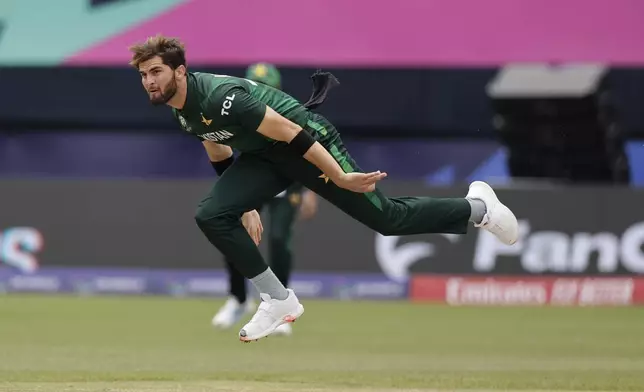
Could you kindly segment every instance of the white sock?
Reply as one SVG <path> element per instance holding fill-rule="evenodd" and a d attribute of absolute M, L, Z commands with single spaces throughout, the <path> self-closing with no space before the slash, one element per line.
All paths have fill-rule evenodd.
<path fill-rule="evenodd" d="M 280 300 L 284 300 L 288 297 L 288 293 L 286 289 L 273 272 L 270 267 L 262 273 L 253 278 L 250 279 L 259 292 L 268 294 L 271 298 Z"/>
<path fill-rule="evenodd" d="M 471 208 L 471 213 L 469 221 L 477 224 L 481 223 L 487 211 L 485 204 L 482 200 L 476 199 L 466 198 L 470 204 Z"/>

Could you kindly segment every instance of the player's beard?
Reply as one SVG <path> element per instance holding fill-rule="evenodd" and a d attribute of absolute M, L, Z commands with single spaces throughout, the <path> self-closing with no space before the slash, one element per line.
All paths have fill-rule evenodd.
<path fill-rule="evenodd" d="M 167 103 L 176 94 L 177 90 L 177 85 L 176 80 L 173 74 L 172 80 L 168 82 L 165 88 L 159 90 L 160 94 L 156 97 L 150 97 L 150 102 L 154 105 L 162 105 Z"/>

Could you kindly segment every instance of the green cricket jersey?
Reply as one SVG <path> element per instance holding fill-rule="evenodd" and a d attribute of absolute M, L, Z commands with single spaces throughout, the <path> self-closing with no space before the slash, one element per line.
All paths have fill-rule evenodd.
<path fill-rule="evenodd" d="M 231 76 L 194 72 L 189 72 L 187 76 L 187 100 L 182 110 L 173 109 L 173 113 L 184 130 L 202 139 L 229 146 L 241 152 L 259 152 L 267 149 L 278 142 L 260 134 L 257 130 L 264 117 L 267 106 L 302 127 L 307 123 L 309 111 L 294 98 L 280 90 L 246 79 Z"/>

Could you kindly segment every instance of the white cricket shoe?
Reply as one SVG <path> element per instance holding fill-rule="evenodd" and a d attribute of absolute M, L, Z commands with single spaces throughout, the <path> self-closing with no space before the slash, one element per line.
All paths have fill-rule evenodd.
<path fill-rule="evenodd" d="M 287 289 L 288 297 L 284 300 L 272 299 L 267 293 L 261 293 L 260 296 L 262 300 L 256 313 L 246 325 L 240 330 L 239 335 L 240 340 L 244 342 L 256 341 L 273 333 L 282 324 L 293 322 L 303 314 L 304 308 L 295 295 L 292 289 Z"/>
<path fill-rule="evenodd" d="M 239 322 L 244 315 L 252 312 L 255 306 L 255 302 L 249 299 L 244 303 L 240 303 L 235 297 L 230 297 L 212 319 L 212 325 L 217 328 L 223 329 L 227 329 Z"/>
<path fill-rule="evenodd" d="M 285 323 L 276 328 L 274 332 L 273 331 L 273 335 L 277 335 L 288 336 L 292 335 L 292 328 L 290 323 Z"/>
<path fill-rule="evenodd" d="M 485 204 L 487 211 L 480 224 L 476 224 L 473 226 L 487 230 L 498 238 L 503 243 L 507 245 L 513 245 L 518 239 L 518 222 L 514 214 L 510 209 L 500 202 L 493 189 L 487 183 L 480 181 L 471 182 L 466 198 L 479 199 Z"/>

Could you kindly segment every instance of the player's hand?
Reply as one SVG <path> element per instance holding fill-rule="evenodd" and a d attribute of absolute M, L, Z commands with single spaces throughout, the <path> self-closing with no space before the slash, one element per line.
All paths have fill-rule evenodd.
<path fill-rule="evenodd" d="M 352 173 L 345 173 L 340 177 L 334 181 L 339 187 L 358 193 L 365 193 L 374 191 L 376 187 L 377 182 L 385 178 L 388 174 L 377 171 L 376 172 L 366 173 L 360 173 L 356 172 Z"/>
<path fill-rule="evenodd" d="M 315 215 L 317 211 L 318 203 L 317 197 L 315 193 L 309 190 L 303 192 L 302 198 L 302 202 L 300 208 L 300 215 L 301 219 L 306 220 L 311 219 Z"/>
<path fill-rule="evenodd" d="M 242 223 L 244 227 L 252 238 L 256 245 L 259 245 L 263 231 L 263 227 L 259 213 L 255 209 L 242 215 Z"/>

